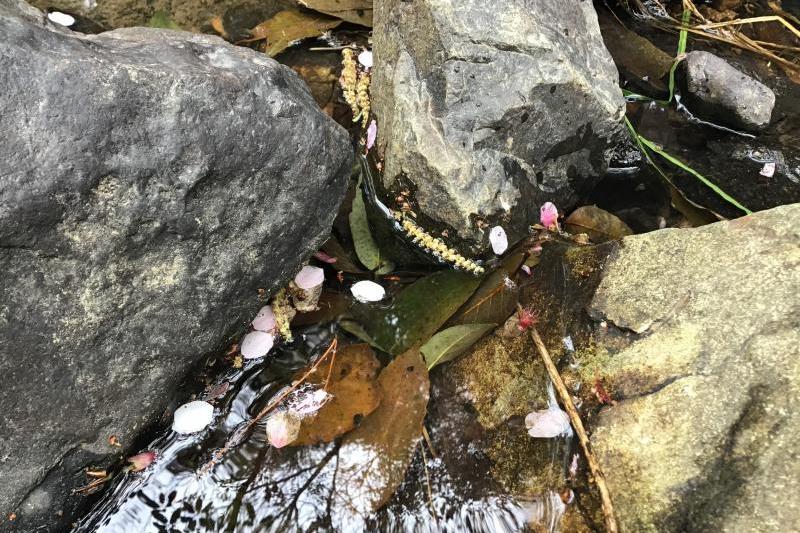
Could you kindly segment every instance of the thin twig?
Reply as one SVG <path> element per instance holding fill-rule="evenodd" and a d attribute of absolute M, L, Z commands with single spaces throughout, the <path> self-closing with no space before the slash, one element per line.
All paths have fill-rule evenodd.
<path fill-rule="evenodd" d="M 429 474 L 428 471 L 426 454 L 425 453 L 425 445 L 424 447 L 420 441 L 420 448 L 422 452 L 422 456 L 424 469 L 426 480 L 428 496 L 430 506 L 433 517 L 438 529 L 438 520 L 435 509 L 432 497 L 432 492 Z"/>
<path fill-rule="evenodd" d="M 600 493 L 603 513 L 607 531 L 611 533 L 618 533 L 618 528 L 609 490 L 606 483 L 604 474 L 597 460 L 592 451 L 589 439 L 583 425 L 579 414 L 573 403 L 570 395 L 535 326 L 531 326 L 530 331 L 532 339 L 544 362 L 546 369 L 575 430 L 594 479 Z"/>
<path fill-rule="evenodd" d="M 335 353 L 338 342 L 338 338 L 334 337 L 327 349 L 304 375 L 290 387 L 265 407 L 240 431 L 233 432 L 236 439 L 236 444 L 231 444 L 229 439 L 225 446 L 214 452 L 212 458 L 199 469 L 198 473 L 201 475 L 207 472 L 233 447 L 244 440 L 251 431 L 253 427 L 271 411 L 308 379 L 328 356 Z M 246 436 L 240 438 L 240 435 Z"/>
<path fill-rule="evenodd" d="M 329 381 L 331 376 L 334 364 L 335 362 L 336 352 L 334 349 L 331 359 L 328 372 L 323 389 L 323 390 L 327 392 L 328 390 Z"/>
<path fill-rule="evenodd" d="M 438 457 L 432 443 L 432 441 L 424 424 L 422 426 L 422 433 L 425 441 L 430 451 L 433 458 L 437 459 Z"/>

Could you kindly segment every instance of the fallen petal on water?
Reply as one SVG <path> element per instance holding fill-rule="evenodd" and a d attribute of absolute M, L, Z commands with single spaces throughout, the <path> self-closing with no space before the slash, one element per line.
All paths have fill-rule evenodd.
<path fill-rule="evenodd" d="M 568 415 L 562 409 L 555 408 L 532 412 L 527 415 L 525 419 L 525 424 L 528 429 L 529 435 L 535 438 L 554 438 L 560 436 L 570 436 L 572 431 Z"/>
<path fill-rule="evenodd" d="M 264 332 L 270 332 L 274 330 L 276 326 L 276 321 L 274 313 L 271 306 L 267 305 L 260 309 L 252 323 L 253 329 Z"/>
<path fill-rule="evenodd" d="M 280 411 L 271 416 L 267 421 L 266 426 L 267 439 L 271 445 L 277 448 L 281 448 L 286 446 L 296 439 L 299 433 L 301 423 L 299 418 L 288 411 Z"/>
<path fill-rule="evenodd" d="M 354 284 L 351 288 L 352 295 L 360 302 L 364 303 L 381 301 L 385 296 L 385 289 L 380 285 L 371 281 L 366 280 L 364 281 L 360 281 Z"/>
<path fill-rule="evenodd" d="M 243 339 L 241 345 L 241 354 L 246 359 L 251 359 L 265 356 L 271 349 L 274 343 L 274 337 L 272 333 L 268 333 L 261 331 L 254 331 L 247 334 Z"/>
<path fill-rule="evenodd" d="M 324 270 L 318 267 L 307 265 L 301 269 L 301 271 L 295 276 L 294 281 L 299 288 L 305 290 L 309 290 L 321 285 L 324 281 Z"/>
<path fill-rule="evenodd" d="M 154 461 L 156 457 L 156 453 L 153 451 L 146 451 L 128 458 L 127 461 L 132 464 L 131 471 L 136 472 L 143 470 L 149 466 Z"/>
<path fill-rule="evenodd" d="M 172 428 L 176 432 L 182 434 L 189 434 L 201 431 L 207 427 L 213 419 L 213 407 L 210 403 L 203 401 L 192 401 L 181 406 L 175 411 Z"/>
<path fill-rule="evenodd" d="M 508 241 L 506 233 L 501 226 L 495 226 L 490 230 L 489 239 L 493 250 L 496 255 L 500 255 L 506 251 L 508 247 Z"/>

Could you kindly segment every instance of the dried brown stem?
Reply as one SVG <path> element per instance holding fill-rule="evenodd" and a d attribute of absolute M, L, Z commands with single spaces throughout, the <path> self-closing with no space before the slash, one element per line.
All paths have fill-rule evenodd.
<path fill-rule="evenodd" d="M 556 391 L 569 417 L 589 465 L 592 476 L 601 496 L 601 502 L 606 528 L 609 533 L 618 533 L 618 528 L 609 490 L 606 483 L 604 474 L 596 458 L 591 449 L 590 441 L 582 423 L 580 416 L 560 375 L 535 327 L 531 325 L 530 330 L 532 339 L 543 360 L 548 373 Z"/>

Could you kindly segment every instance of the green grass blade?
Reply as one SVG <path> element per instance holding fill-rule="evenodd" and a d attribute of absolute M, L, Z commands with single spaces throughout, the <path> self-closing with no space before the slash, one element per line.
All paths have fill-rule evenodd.
<path fill-rule="evenodd" d="M 657 145 L 648 139 L 638 134 L 626 116 L 625 123 L 640 149 L 645 155 L 647 159 L 654 167 L 658 168 L 650 157 L 645 147 L 651 150 L 679 168 L 693 175 L 722 198 L 747 214 L 752 214 L 752 211 L 748 209 L 731 196 L 726 193 L 715 184 L 695 170 L 676 158 L 666 152 Z"/>

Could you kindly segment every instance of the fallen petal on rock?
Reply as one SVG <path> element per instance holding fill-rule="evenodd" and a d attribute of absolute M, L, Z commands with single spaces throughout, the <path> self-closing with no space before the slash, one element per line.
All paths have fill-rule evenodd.
<path fill-rule="evenodd" d="M 766 177 L 773 177 L 776 167 L 775 162 L 766 162 L 763 166 L 759 174 Z"/>
<path fill-rule="evenodd" d="M 376 140 L 377 132 L 377 125 L 375 120 L 372 120 L 369 125 L 367 131 L 367 136 L 366 145 L 367 151 L 373 147 Z"/>
<path fill-rule="evenodd" d="M 490 230 L 489 239 L 493 250 L 495 254 L 500 255 L 506 251 L 508 247 L 508 239 L 505 230 L 500 226 L 495 226 Z"/>
<path fill-rule="evenodd" d="M 249 333 L 243 338 L 240 349 L 242 356 L 246 359 L 251 359 L 265 356 L 272 349 L 274 342 L 274 338 L 273 334 L 260 331 L 254 331 Z"/>
<path fill-rule="evenodd" d="M 295 276 L 294 281 L 298 288 L 305 290 L 309 290 L 321 285 L 324 281 L 324 271 L 322 268 L 308 265 L 301 269 L 301 271 Z"/>
<path fill-rule="evenodd" d="M 525 424 L 531 437 L 538 438 L 554 438 L 560 436 L 572 436 L 572 431 L 568 415 L 562 409 L 555 408 L 532 412 L 527 415 L 525 419 Z"/>
<path fill-rule="evenodd" d="M 276 319 L 272 307 L 268 305 L 260 309 L 252 323 L 252 327 L 256 330 L 264 332 L 270 332 L 274 330 L 276 326 Z"/>
<path fill-rule="evenodd" d="M 352 295 L 360 302 L 364 303 L 381 301 L 385 296 L 385 289 L 380 285 L 371 281 L 366 280 L 364 281 L 360 281 L 354 284 L 351 288 Z"/>
<path fill-rule="evenodd" d="M 546 228 L 550 229 L 557 225 L 558 217 L 558 212 L 556 207 L 552 202 L 547 202 L 540 207 L 540 221 L 542 225 Z"/>
<path fill-rule="evenodd" d="M 213 407 L 210 403 L 203 401 L 192 401 L 181 406 L 175 411 L 172 428 L 176 432 L 182 434 L 189 434 L 201 431 L 207 427 L 213 419 Z"/>
<path fill-rule="evenodd" d="M 368 69 L 372 68 L 373 64 L 373 54 L 370 50 L 366 50 L 361 52 L 358 56 L 358 61 L 364 68 Z"/>
<path fill-rule="evenodd" d="M 75 18 L 68 14 L 56 11 L 48 13 L 47 18 L 51 21 L 57 24 L 67 27 L 74 25 L 76 21 Z"/>
<path fill-rule="evenodd" d="M 267 439 L 272 446 L 279 448 L 286 446 L 296 439 L 299 433 L 301 423 L 299 418 L 287 411 L 280 411 L 271 416 L 267 421 L 266 426 Z"/>
<path fill-rule="evenodd" d="M 149 466 L 154 461 L 156 457 L 156 453 L 153 451 L 146 451 L 128 458 L 127 460 L 131 465 L 131 471 L 136 472 L 143 470 Z"/>

